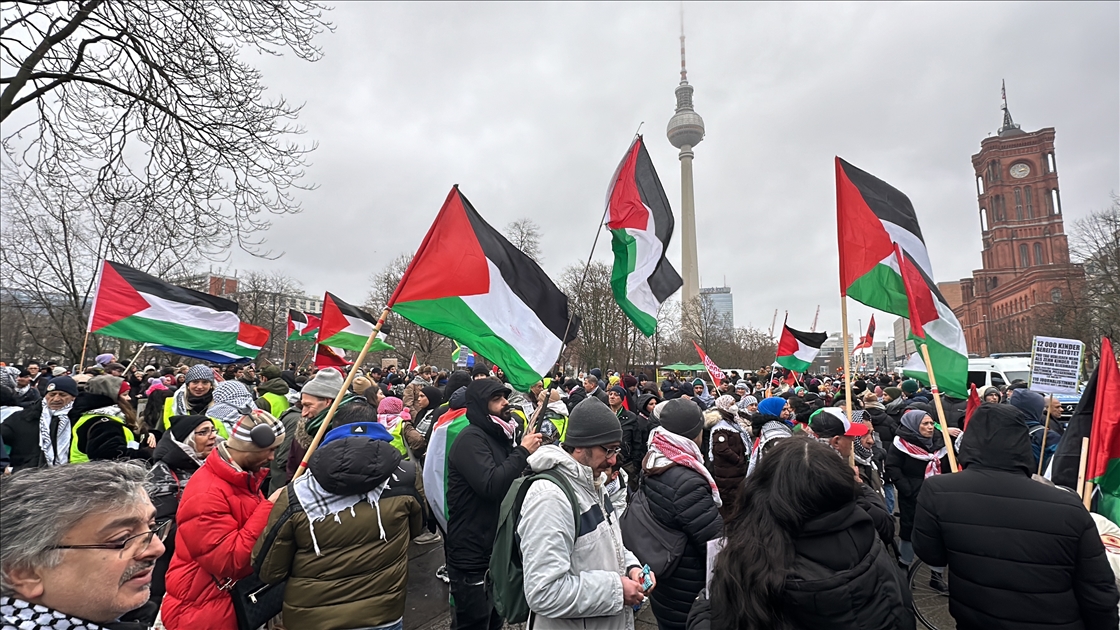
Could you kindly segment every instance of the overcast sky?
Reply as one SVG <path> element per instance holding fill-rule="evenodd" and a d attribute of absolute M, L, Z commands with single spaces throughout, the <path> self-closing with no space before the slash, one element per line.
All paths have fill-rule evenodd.
<path fill-rule="evenodd" d="M 837 154 L 906 192 L 917 209 L 937 281 L 958 280 L 980 266 L 980 227 L 970 157 L 1000 124 L 1000 80 L 1006 79 L 1010 111 L 1025 131 L 1056 127 L 1058 168 L 1067 234 L 1075 220 L 1110 204 L 1110 195 L 1120 189 L 1120 11 L 1118 3 L 741 4 L 685 3 L 689 79 L 708 134 L 695 151 L 696 208 L 701 285 L 733 288 L 736 325 L 768 329 L 775 309 L 789 312 L 789 325 L 808 330 L 818 303 L 822 307 L 818 331 L 840 329 L 833 163 Z M 364 301 L 369 276 L 398 255 L 416 250 L 452 184 L 457 183 L 487 221 L 498 228 L 525 216 L 541 225 L 544 269 L 556 280 L 567 266 L 586 260 L 603 207 L 607 183 L 639 124 L 674 210 L 680 211 L 680 163 L 665 134 L 679 77 L 679 4 L 547 4 L 338 4 L 330 17 L 337 29 L 319 38 L 325 57 L 312 65 L 289 56 L 254 58 L 273 94 L 304 104 L 302 141 L 318 143 L 306 181 L 319 187 L 301 195 L 303 214 L 278 218 L 266 239 L 283 257 L 272 263 L 237 253 L 230 270 L 279 269 L 301 281 L 311 295 L 330 290 L 346 300 Z M 893 316 L 879 315 L 878 341 L 892 336 Z M 850 324 L 866 323 L 871 310 L 852 302 Z M 680 269 L 680 222 L 668 257 Z M 595 258 L 610 261 L 609 238 L 600 238 Z"/>

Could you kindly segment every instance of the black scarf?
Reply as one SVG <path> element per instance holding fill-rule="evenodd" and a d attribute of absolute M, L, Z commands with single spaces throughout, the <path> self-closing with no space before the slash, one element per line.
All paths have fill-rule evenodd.
<path fill-rule="evenodd" d="M 192 396 L 188 391 L 186 394 L 187 407 L 192 415 L 203 415 L 213 399 L 213 390 L 212 388 L 200 397 Z"/>

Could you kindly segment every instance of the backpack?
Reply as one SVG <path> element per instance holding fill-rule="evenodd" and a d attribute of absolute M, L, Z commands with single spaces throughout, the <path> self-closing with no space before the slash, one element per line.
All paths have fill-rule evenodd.
<path fill-rule="evenodd" d="M 515 480 L 502 501 L 492 555 L 489 564 L 489 586 L 494 605 L 499 614 L 510 624 L 524 622 L 528 619 L 530 610 L 524 594 L 524 575 L 519 537 L 517 530 L 526 493 L 533 482 L 544 478 L 557 485 L 564 493 L 572 507 L 577 539 L 580 534 L 580 516 L 579 503 L 569 482 L 558 470 L 549 469 L 538 473 Z"/>

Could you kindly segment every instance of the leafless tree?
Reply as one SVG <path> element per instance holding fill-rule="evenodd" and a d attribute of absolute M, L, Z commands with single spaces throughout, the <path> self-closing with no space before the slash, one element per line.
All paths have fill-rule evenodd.
<path fill-rule="evenodd" d="M 41 187 L 30 178 L 18 176 L 15 170 L 5 170 L 0 188 L 0 276 L 5 322 L 18 321 L 29 342 L 47 358 L 65 358 L 76 361 L 81 353 L 99 261 L 109 259 L 163 278 L 185 273 L 198 261 L 198 253 L 176 231 L 148 222 L 148 206 L 130 201 L 121 201 L 115 204 L 95 203 L 70 188 Z M 117 344 L 93 334 L 90 339 L 90 350 L 119 349 Z"/>
<path fill-rule="evenodd" d="M 1114 339 L 1120 338 L 1120 197 L 1114 194 L 1112 204 L 1109 208 L 1095 212 L 1075 223 L 1071 249 L 1074 259 L 1084 265 L 1086 276 L 1085 300 L 1089 328 L 1087 341 L 1091 347 L 1096 346 L 1100 336 L 1109 336 Z"/>
<path fill-rule="evenodd" d="M 419 363 L 447 367 L 451 364 L 451 354 L 454 349 L 452 342 L 448 338 L 421 327 L 392 312 L 387 320 L 392 326 L 386 341 L 395 348 L 395 352 L 372 353 L 370 356 L 373 363 L 380 364 L 381 358 L 396 357 L 402 366 L 406 366 L 414 351 Z M 372 287 L 367 297 L 365 306 L 368 312 L 378 315 L 384 309 L 412 259 L 412 254 L 403 254 L 391 262 L 383 269 L 372 276 L 371 281 Z"/>
<path fill-rule="evenodd" d="M 0 21 L 0 119 L 4 124 L 4 147 L 10 161 L 3 166 L 31 175 L 36 186 L 87 196 L 102 209 L 128 202 L 145 207 L 144 221 L 165 230 L 173 229 L 196 250 L 213 257 L 234 245 L 263 256 L 261 235 L 269 226 L 268 215 L 297 212 L 299 207 L 292 194 L 302 176 L 309 148 L 292 143 L 291 136 L 302 131 L 294 122 L 300 109 L 282 99 L 267 99 L 260 72 L 245 62 L 251 52 L 280 55 L 285 49 L 310 62 L 322 56 L 312 39 L 330 26 L 320 4 L 305 0 L 259 0 L 252 2 L 201 0 L 162 1 L 152 0 L 31 0 L 5 3 Z"/>
<path fill-rule="evenodd" d="M 532 219 L 523 218 L 509 223 L 506 227 L 504 235 L 508 241 L 540 265 L 543 259 L 540 249 L 540 228 Z"/>
<path fill-rule="evenodd" d="M 584 265 L 572 265 L 567 268 L 558 283 L 562 291 L 568 295 L 572 311 L 580 316 L 579 344 L 573 346 L 568 360 L 577 368 L 600 368 L 623 369 L 630 367 L 634 362 L 637 338 L 642 336 L 615 302 L 610 282 L 611 276 L 611 265 L 598 261 L 592 261 L 584 279 Z"/>
<path fill-rule="evenodd" d="M 233 297 L 239 306 L 238 312 L 242 321 L 269 329 L 270 335 L 269 340 L 258 355 L 258 359 L 265 359 L 277 365 L 282 363 L 286 335 L 287 314 L 293 300 L 303 295 L 303 288 L 300 282 L 280 272 L 263 272 L 253 271 L 239 277 L 237 291 Z M 300 347 L 293 349 L 293 355 L 304 353 L 309 349 L 309 342 L 298 342 Z"/>

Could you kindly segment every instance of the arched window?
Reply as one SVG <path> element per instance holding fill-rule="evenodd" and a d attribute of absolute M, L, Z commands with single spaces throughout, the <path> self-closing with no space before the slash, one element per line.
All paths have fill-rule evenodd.
<path fill-rule="evenodd" d="M 1025 196 L 1026 214 L 1028 218 L 1034 218 L 1033 201 L 1032 187 L 1026 186 L 1024 191 Z"/>
<path fill-rule="evenodd" d="M 1035 265 L 1044 265 L 1043 256 L 1043 251 L 1040 243 L 1035 242 L 1033 245 L 1034 261 Z"/>
<path fill-rule="evenodd" d="M 1023 220 L 1022 194 L 1020 188 L 1016 187 L 1014 190 L 1015 212 L 1016 218 L 1018 220 Z"/>
<path fill-rule="evenodd" d="M 1020 266 L 1025 268 L 1030 266 L 1029 253 L 1028 248 L 1026 244 L 1020 244 L 1019 246 Z"/>

